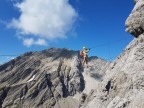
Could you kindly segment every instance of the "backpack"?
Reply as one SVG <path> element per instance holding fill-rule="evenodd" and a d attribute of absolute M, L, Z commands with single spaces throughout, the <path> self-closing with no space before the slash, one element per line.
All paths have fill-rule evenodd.
<path fill-rule="evenodd" d="M 84 57 L 83 51 L 80 51 L 80 56 L 83 57 Z"/>

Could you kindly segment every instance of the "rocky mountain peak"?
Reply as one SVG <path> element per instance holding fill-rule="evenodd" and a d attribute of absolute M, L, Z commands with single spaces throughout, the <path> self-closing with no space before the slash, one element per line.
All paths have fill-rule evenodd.
<path fill-rule="evenodd" d="M 144 0 L 138 0 L 132 12 L 129 16 L 126 22 L 126 31 L 135 36 L 136 37 L 113 62 L 108 62 L 100 58 L 96 57 L 89 57 L 89 68 L 85 68 L 82 64 L 82 59 L 79 55 L 79 51 L 75 51 L 68 49 L 52 48 L 38 52 L 29 52 L 22 55 L 0 66 L 0 108 L 64 108 L 143 108 L 144 106 L 144 43 L 143 45 L 144 39 L 144 14 L 143 10 L 144 6 Z"/>
<path fill-rule="evenodd" d="M 60 104 L 64 107 L 64 102 L 63 104 L 64 99 L 69 100 L 73 102 L 77 102 L 75 106 L 78 106 L 79 101 L 73 98 L 76 94 L 78 94 L 82 93 L 85 87 L 85 83 L 83 74 L 84 70 L 84 69 L 81 64 L 82 59 L 79 55 L 79 51 L 74 51 L 69 49 L 51 48 L 49 49 L 38 52 L 29 52 L 22 55 L 12 60 L 11 61 L 0 66 L 0 106 L 4 108 L 6 107 L 9 108 L 15 107 L 19 108 L 23 108 L 27 107 L 31 108 L 33 107 L 37 107 L 41 108 L 42 107 L 46 108 L 57 107 L 59 108 Z M 92 57 L 91 56 L 90 61 L 91 66 L 95 64 L 99 64 L 90 68 L 96 68 L 97 70 L 101 70 L 102 68 L 107 62 L 96 57 Z"/>

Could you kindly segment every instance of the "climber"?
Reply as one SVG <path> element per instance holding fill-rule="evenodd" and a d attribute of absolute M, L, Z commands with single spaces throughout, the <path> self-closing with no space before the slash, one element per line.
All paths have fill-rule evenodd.
<path fill-rule="evenodd" d="M 88 49 L 85 48 L 87 47 L 83 47 L 83 49 L 80 53 L 80 54 L 83 58 L 82 66 L 83 64 L 83 67 L 86 61 L 87 67 L 88 69 L 88 55 L 87 55 L 90 50 L 90 48 Z"/>

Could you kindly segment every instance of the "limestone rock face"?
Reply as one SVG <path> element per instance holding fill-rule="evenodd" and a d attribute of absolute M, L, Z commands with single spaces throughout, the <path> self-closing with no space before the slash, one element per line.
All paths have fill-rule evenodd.
<path fill-rule="evenodd" d="M 104 73 L 103 80 L 99 83 L 98 88 L 100 89 L 95 89 L 90 92 L 85 102 L 81 108 L 127 108 L 143 108 L 144 106 L 144 85 L 143 87 L 144 81 L 144 35 L 142 35 L 138 38 L 134 39 L 126 48 L 122 54 L 113 62 L 111 63 Z"/>
<path fill-rule="evenodd" d="M 128 18 L 127 17 L 126 24 L 126 31 L 133 35 L 133 36 L 137 37 L 141 34 L 144 33 L 144 0 L 137 0 L 134 2 L 136 2 L 135 6 Z"/>
<path fill-rule="evenodd" d="M 82 59 L 79 55 L 79 51 L 74 51 L 67 49 L 63 49 L 53 48 L 39 52 L 29 52 L 14 59 L 0 66 L 0 108 L 144 108 L 144 21 L 144 0 L 138 0 L 132 12 L 128 18 L 126 22 L 126 31 L 130 33 L 136 37 L 124 50 L 113 62 L 108 62 L 100 58 L 96 57 L 89 57 L 89 68 L 81 65 Z"/>
<path fill-rule="evenodd" d="M 130 33 L 136 37 L 125 49 L 117 58 L 116 60 L 115 60 L 107 66 L 104 66 L 107 68 L 102 70 L 103 76 L 101 82 L 97 83 L 96 84 L 98 89 L 93 89 L 87 96 L 87 97 L 80 107 L 81 108 L 144 108 L 144 57 L 144 8 L 144 0 L 138 0 L 132 12 L 128 18 L 126 22 L 126 31 Z"/>
<path fill-rule="evenodd" d="M 30 52 L 20 56 L 14 59 L 7 63 L 0 66 L 0 108 L 55 108 L 67 108 L 69 107 L 67 106 L 72 106 L 68 108 L 76 108 L 79 104 L 79 100 L 73 97 L 77 94 L 81 94 L 85 88 L 85 81 L 83 75 L 84 69 L 81 64 L 81 62 L 82 58 L 79 56 L 79 52 L 66 49 L 51 48 L 51 49 L 46 50 L 39 52 Z M 96 65 L 95 66 L 96 70 L 98 71 L 102 70 L 103 64 L 104 66 L 107 62 L 101 59 L 94 57 L 90 59 L 90 63 L 91 65 L 98 64 Z"/>

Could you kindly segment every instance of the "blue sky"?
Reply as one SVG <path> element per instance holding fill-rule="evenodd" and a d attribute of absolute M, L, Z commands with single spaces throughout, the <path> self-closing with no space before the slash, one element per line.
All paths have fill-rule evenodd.
<path fill-rule="evenodd" d="M 109 44 L 105 46 L 93 48 L 89 54 L 91 56 L 97 56 L 103 58 L 107 60 L 114 59 L 114 57 L 118 56 L 126 46 L 133 38 L 131 35 L 125 32 L 125 21 L 132 10 L 134 6 L 133 0 L 118 1 L 114 0 L 81 0 L 52 0 L 45 0 L 48 2 L 43 3 L 43 0 L 37 0 L 39 3 L 33 2 L 35 0 L 0 0 L 0 37 L 1 35 L 0 44 L 0 55 L 17 55 L 22 54 L 28 51 L 38 51 L 52 47 L 65 48 L 69 48 L 75 50 L 81 50 L 82 47 L 85 46 L 89 48 L 101 45 L 106 43 L 110 43 L 119 40 L 124 39 L 123 41 L 117 42 L 113 44 Z M 8 61 L 14 57 L 7 56 L 0 56 L 0 64 Z"/>

